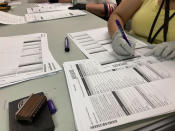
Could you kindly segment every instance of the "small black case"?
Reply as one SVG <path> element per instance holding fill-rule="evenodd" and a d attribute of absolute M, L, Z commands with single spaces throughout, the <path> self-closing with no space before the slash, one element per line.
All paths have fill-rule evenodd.
<path fill-rule="evenodd" d="M 19 104 L 20 100 L 25 99 L 23 98 L 21 99 L 19 99 L 15 101 L 10 102 L 9 105 L 9 125 L 10 131 L 54 131 L 55 126 L 54 125 L 51 115 L 49 111 L 47 103 L 42 107 L 42 108 L 37 114 L 32 123 L 29 123 L 21 121 L 17 121 L 15 118 L 15 114 L 18 109 L 18 102 Z"/>

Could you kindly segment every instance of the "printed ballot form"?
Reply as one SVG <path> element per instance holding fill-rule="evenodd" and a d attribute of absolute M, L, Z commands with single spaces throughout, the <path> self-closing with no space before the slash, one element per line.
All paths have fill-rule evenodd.
<path fill-rule="evenodd" d="M 70 10 L 67 8 L 72 6 L 72 4 L 70 3 L 61 3 L 51 4 L 45 3 L 47 4 L 38 4 L 38 6 L 37 7 L 27 8 L 27 14 L 24 15 L 26 16 L 21 16 L 15 15 L 5 12 L 0 11 L 0 23 L 3 24 L 23 24 L 27 23 L 36 22 L 52 20 L 65 18 L 79 16 L 83 16 L 88 14 L 80 10 Z"/>
<path fill-rule="evenodd" d="M 45 3 L 43 4 L 37 4 L 37 6 L 36 7 L 28 8 L 27 9 L 27 13 L 29 13 L 25 15 L 26 21 L 29 22 L 48 21 L 46 20 L 49 20 L 58 19 L 70 17 L 81 16 L 86 15 L 86 13 L 80 10 L 69 10 L 68 8 L 72 6 L 72 4 L 70 3 L 55 3 L 53 4 Z"/>
<path fill-rule="evenodd" d="M 22 24 L 26 23 L 25 18 L 24 16 L 19 16 L 11 14 L 6 12 L 0 11 L 0 23 L 3 24 Z"/>
<path fill-rule="evenodd" d="M 70 62 L 66 62 L 63 64 L 66 76 L 67 82 L 72 104 L 74 116 L 76 124 L 78 130 L 83 131 L 95 131 L 117 126 L 131 122 L 152 117 L 168 113 L 175 111 L 175 96 L 174 94 L 175 90 L 174 86 L 175 84 L 175 80 L 174 76 L 175 72 L 174 68 L 175 66 L 175 61 L 152 61 L 151 57 L 144 61 L 136 63 L 129 67 L 124 65 L 118 66 L 117 68 L 105 71 L 103 70 L 101 65 L 97 62 L 93 60 L 83 60 Z"/>
<path fill-rule="evenodd" d="M 39 13 L 46 12 L 57 11 L 68 10 L 68 8 L 74 6 L 70 3 L 54 3 L 50 4 L 48 3 L 44 3 L 42 4 L 37 4 L 37 7 L 27 8 L 27 12 L 28 14 L 33 13 Z"/>
<path fill-rule="evenodd" d="M 0 51 L 0 60 L 1 58 L 0 67 L 0 87 L 2 87 L 13 84 L 28 80 L 37 78 L 45 76 L 52 74 L 55 74 L 56 72 L 61 70 L 61 68 L 54 59 L 49 50 L 48 45 L 47 34 L 45 33 L 38 33 L 36 34 L 24 35 L 20 36 L 2 37 L 0 37 L 0 44 L 1 42 Z"/>
<path fill-rule="evenodd" d="M 90 30 L 80 32 L 70 33 L 68 34 L 69 38 L 73 40 L 74 44 L 76 44 L 79 48 L 88 58 L 93 59 L 97 61 L 102 65 L 106 66 L 106 65 L 115 63 L 119 61 L 126 60 L 134 58 L 139 58 L 141 54 L 143 51 L 143 49 L 141 48 L 148 46 L 145 43 L 129 35 L 127 35 L 128 39 L 134 41 L 134 42 L 136 45 L 136 53 L 134 57 L 132 56 L 118 56 L 113 50 L 111 44 L 112 41 L 109 35 L 108 31 L 106 27 L 102 28 L 101 28 Z M 142 51 L 139 50 L 142 49 Z"/>
<path fill-rule="evenodd" d="M 45 21 L 49 20 L 58 19 L 70 17 L 81 16 L 86 15 L 86 13 L 82 11 L 78 10 L 63 10 L 61 11 L 55 11 L 47 12 L 39 13 L 25 14 L 26 21 L 29 22 L 34 22 Z"/>

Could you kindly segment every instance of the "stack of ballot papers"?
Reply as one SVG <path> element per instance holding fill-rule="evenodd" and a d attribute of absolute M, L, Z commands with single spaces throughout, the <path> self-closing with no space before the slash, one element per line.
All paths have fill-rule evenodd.
<path fill-rule="evenodd" d="M 0 51 L 0 60 L 1 58 L 0 67 L 0 87 L 2 87 L 17 83 L 28 80 L 46 76 L 49 75 L 54 74 L 59 71 L 61 71 L 61 68 L 54 59 L 49 50 L 48 45 L 47 34 L 45 33 L 36 33 L 38 34 L 33 34 L 17 36 L 4 37 L 0 37 L 0 44 L 1 42 Z"/>
<path fill-rule="evenodd" d="M 68 10 L 68 8 L 74 6 L 70 3 L 56 3 L 52 4 L 46 3 L 42 3 L 44 4 L 37 4 L 37 6 L 35 7 L 27 8 L 27 12 L 28 14 L 33 13 L 39 13 L 46 12 L 57 11 Z"/>
<path fill-rule="evenodd" d="M 0 23 L 3 24 L 22 24 L 26 23 L 25 17 L 23 16 L 19 16 L 11 14 L 6 12 L 0 11 Z"/>
<path fill-rule="evenodd" d="M 27 22 L 34 22 L 45 21 L 49 20 L 58 19 L 70 17 L 81 16 L 86 15 L 86 13 L 82 11 L 78 10 L 62 10 L 60 11 L 55 11 L 47 12 L 39 13 L 25 14 L 25 18 Z"/>
<path fill-rule="evenodd" d="M 68 8 L 72 6 L 72 4 L 70 3 L 60 3 L 50 4 L 46 3 L 44 4 L 37 4 L 37 6 L 36 7 L 28 8 L 27 9 L 27 13 L 29 13 L 25 15 L 26 21 L 28 22 L 32 22 L 43 21 L 57 19 L 70 17 L 86 15 L 86 13 L 80 10 L 69 10 Z"/>
<path fill-rule="evenodd" d="M 175 82 L 175 61 L 169 61 L 156 58 L 152 56 L 147 57 L 143 55 L 149 50 L 146 43 L 141 41 L 130 35 L 127 35 L 128 39 L 135 42 L 136 46 L 135 57 L 125 57 L 119 56 L 113 51 L 111 43 L 112 42 L 106 27 L 102 28 L 67 34 L 69 37 L 89 59 L 69 62 L 63 64 L 67 81 L 70 96 L 73 109 L 74 117 L 77 128 L 77 130 L 81 130 L 92 131 L 101 130 L 144 119 L 168 113 L 175 111 L 175 94 L 174 96 L 175 88 L 174 89 Z"/>
<path fill-rule="evenodd" d="M 132 56 L 127 56 L 129 57 L 123 56 L 119 56 L 113 51 L 111 43 L 112 41 L 109 35 L 108 31 L 106 27 L 102 28 L 78 32 L 68 34 L 69 38 L 73 41 L 73 43 L 77 45 L 82 52 L 88 57 L 86 58 L 92 59 L 99 62 L 101 65 L 106 66 L 112 64 L 114 64 L 119 61 L 133 59 L 133 58 L 138 59 L 140 59 L 143 54 L 149 49 L 145 48 L 143 48 L 147 46 L 147 44 L 129 35 L 127 35 L 128 39 L 134 41 L 136 45 L 136 53 L 134 57 Z"/>
<path fill-rule="evenodd" d="M 72 4 L 68 3 L 63 3 L 51 4 L 45 3 L 47 4 L 38 4 L 37 7 L 27 8 L 27 13 L 29 13 L 24 15 L 26 16 L 19 16 L 15 15 L 5 12 L 0 11 L 0 23 L 3 24 L 23 24 L 32 22 L 36 22 L 52 20 L 65 18 L 79 16 L 83 16 L 88 14 L 80 10 L 70 10 L 67 8 L 72 6 Z"/>
<path fill-rule="evenodd" d="M 118 126 L 124 124 L 148 118 L 164 114 L 170 113 L 175 111 L 175 94 L 174 96 L 175 88 L 174 89 L 175 81 L 175 61 L 158 61 L 152 57 L 148 57 L 147 59 L 129 61 L 124 63 L 120 62 L 117 67 L 106 70 L 98 62 L 91 59 L 68 62 L 66 62 L 63 64 L 67 81 L 70 96 L 73 109 L 74 117 L 77 130 L 84 131 L 96 131 Z"/>

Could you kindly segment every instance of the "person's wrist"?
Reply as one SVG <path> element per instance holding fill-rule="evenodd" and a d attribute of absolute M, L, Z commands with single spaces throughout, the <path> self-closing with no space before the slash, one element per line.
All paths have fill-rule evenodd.
<path fill-rule="evenodd" d="M 117 31 L 113 34 L 112 38 L 112 42 L 114 40 L 117 35 L 119 35 L 119 33 L 121 32 Z"/>

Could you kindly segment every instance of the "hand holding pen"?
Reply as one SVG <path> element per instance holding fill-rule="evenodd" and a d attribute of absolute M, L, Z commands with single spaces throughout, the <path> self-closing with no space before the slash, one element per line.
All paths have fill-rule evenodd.
<path fill-rule="evenodd" d="M 116 54 L 124 56 L 133 56 L 135 51 L 135 46 L 134 42 L 128 40 L 127 36 L 126 36 L 124 31 L 119 21 L 117 19 L 116 21 L 116 26 L 118 27 L 118 31 L 116 32 L 115 33 L 112 38 L 112 46 L 113 50 L 117 53 Z"/>
<path fill-rule="evenodd" d="M 127 38 L 121 25 L 119 21 L 117 20 L 116 19 L 116 24 L 118 27 L 119 31 L 120 31 L 122 36 L 125 41 L 126 39 L 126 41 L 131 48 L 131 45 Z"/>

